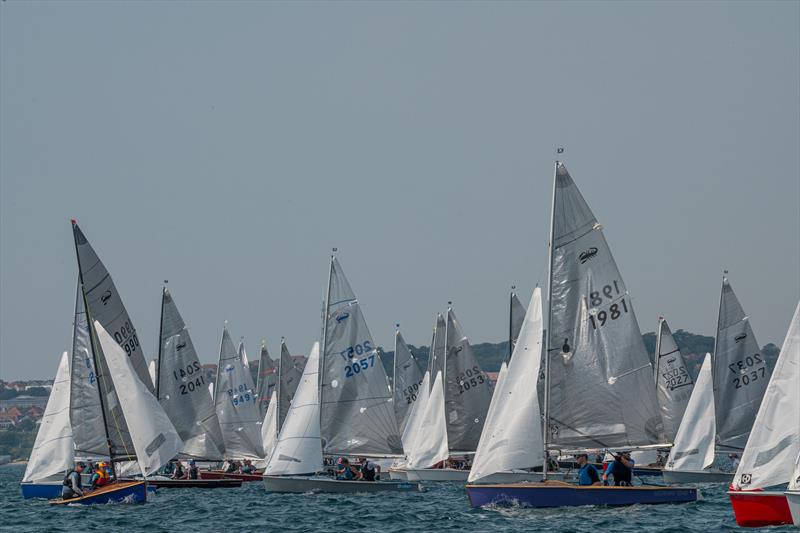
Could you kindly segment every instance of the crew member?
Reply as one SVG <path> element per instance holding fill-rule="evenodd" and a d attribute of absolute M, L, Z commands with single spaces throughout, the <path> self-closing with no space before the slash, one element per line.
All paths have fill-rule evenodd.
<path fill-rule="evenodd" d="M 380 479 L 380 466 L 366 458 L 367 457 L 362 457 L 360 461 L 360 472 L 363 480 L 368 481 L 375 481 Z"/>
<path fill-rule="evenodd" d="M 634 461 L 629 452 L 621 452 L 614 456 L 614 460 L 608 464 L 603 475 L 603 480 L 604 484 L 608 484 L 608 476 L 613 474 L 615 486 L 632 486 L 632 477 L 634 465 Z"/>
<path fill-rule="evenodd" d="M 586 486 L 599 485 L 601 484 L 599 475 L 596 467 L 592 464 L 588 462 L 588 454 L 581 454 L 577 456 L 577 462 L 580 468 L 578 474 L 579 486 Z"/>
<path fill-rule="evenodd" d="M 92 490 L 106 485 L 110 482 L 110 477 L 106 468 L 106 464 L 103 462 L 99 462 L 95 465 L 94 472 L 91 478 L 91 484 Z"/>
<path fill-rule="evenodd" d="M 189 464 L 187 474 L 187 479 L 195 480 L 199 479 L 199 470 L 194 459 L 190 459 L 187 464 Z"/>
<path fill-rule="evenodd" d="M 70 499 L 79 497 L 84 495 L 81 479 L 81 475 L 86 465 L 82 462 L 77 462 L 75 468 L 68 471 L 62 483 L 62 499 Z"/>

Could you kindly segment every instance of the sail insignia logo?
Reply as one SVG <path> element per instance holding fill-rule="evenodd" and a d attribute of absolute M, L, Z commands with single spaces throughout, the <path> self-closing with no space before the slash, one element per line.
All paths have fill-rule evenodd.
<path fill-rule="evenodd" d="M 735 342 L 738 343 L 743 340 L 747 338 L 747 333 L 743 333 L 734 337 Z"/>
<path fill-rule="evenodd" d="M 339 323 L 340 323 L 350 317 L 349 313 L 346 313 L 346 312 L 336 317 L 336 322 Z"/>
<path fill-rule="evenodd" d="M 595 247 L 592 247 L 584 251 L 579 254 L 579 259 L 581 264 L 585 263 L 596 256 L 599 250 Z"/>
<path fill-rule="evenodd" d="M 102 294 L 100 298 L 103 305 L 106 305 L 109 300 L 110 300 L 112 296 L 112 292 L 109 288 L 109 290 L 107 290 Z"/>
<path fill-rule="evenodd" d="M 181 350 L 186 346 L 186 342 L 184 341 L 185 342 L 181 342 L 176 345 L 176 350 L 180 351 Z"/>

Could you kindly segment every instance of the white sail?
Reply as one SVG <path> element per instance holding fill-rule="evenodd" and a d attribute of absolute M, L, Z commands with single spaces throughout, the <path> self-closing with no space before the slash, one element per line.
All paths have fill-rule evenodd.
<path fill-rule="evenodd" d="M 727 278 L 723 277 L 717 332 L 714 355 L 714 390 L 715 396 L 718 449 L 743 449 L 746 443 L 770 378 L 770 373 L 753 332 L 750 323 Z"/>
<path fill-rule="evenodd" d="M 800 490 L 800 454 L 798 454 L 792 472 L 791 479 L 789 484 L 788 489 L 792 491 L 796 491 Z"/>
<path fill-rule="evenodd" d="M 254 386 L 249 368 L 245 365 L 241 356 L 237 351 L 225 326 L 222 337 L 215 390 L 215 406 L 224 441 L 225 457 L 231 459 L 245 459 L 258 460 L 263 458 L 260 427 L 262 422 L 254 390 Z"/>
<path fill-rule="evenodd" d="M 643 342 L 630 297 L 599 224 L 563 164 L 558 162 L 556 166 L 551 247 L 549 352 L 548 356 L 549 420 L 549 443 L 556 447 L 596 448 L 603 447 L 630 447 L 663 443 L 662 424 L 653 378 L 653 368 Z"/>
<path fill-rule="evenodd" d="M 544 461 L 543 443 L 537 387 L 531 386 L 539 372 L 543 339 L 543 325 L 541 291 L 537 286 L 534 290 L 514 351 L 507 367 L 502 367 L 469 476 L 470 482 L 495 473 L 515 469 L 541 467 Z"/>
<path fill-rule="evenodd" d="M 444 418 L 444 395 L 442 373 L 437 373 L 436 377 L 425 406 L 425 410 L 415 435 L 408 460 L 408 465 L 412 468 L 426 468 L 431 467 L 448 458 L 449 454 L 446 422 Z"/>
<path fill-rule="evenodd" d="M 277 410 L 278 406 L 277 397 L 277 392 L 273 389 L 261 429 L 262 439 L 262 444 L 265 458 L 269 458 L 277 442 L 278 436 L 278 427 Z"/>
<path fill-rule="evenodd" d="M 278 369 L 276 363 L 270 358 L 266 343 L 263 339 L 262 341 L 256 387 L 257 402 L 262 416 L 266 416 L 267 409 L 274 390 L 276 389 L 278 376 Z"/>
<path fill-rule="evenodd" d="M 282 427 L 299 384 L 302 376 L 302 369 L 298 368 L 295 363 L 285 342 L 282 340 L 281 344 L 280 361 L 278 371 L 278 389 L 277 393 L 278 403 L 278 429 Z"/>
<path fill-rule="evenodd" d="M 707 354 L 698 375 L 682 421 L 678 430 L 665 467 L 667 470 L 700 471 L 710 466 L 714 460 L 714 445 L 716 432 L 712 372 L 712 360 L 711 355 Z"/>
<path fill-rule="evenodd" d="M 393 389 L 394 407 L 399 429 L 403 431 L 406 425 L 408 414 L 412 406 L 417 399 L 423 378 L 423 372 L 416 358 L 408 347 L 398 329 L 395 333 L 395 344 L 393 368 Z"/>
<path fill-rule="evenodd" d="M 693 386 L 693 381 L 667 323 L 665 319 L 660 318 L 656 335 L 656 345 L 655 358 L 657 393 L 662 418 L 664 425 L 664 434 L 667 441 L 672 442 L 675 438 L 691 394 Z"/>
<path fill-rule="evenodd" d="M 150 378 L 145 358 L 135 329 L 118 292 L 108 271 L 74 220 L 72 222 L 73 233 L 81 279 L 86 295 L 86 300 L 92 320 L 98 320 L 125 351 L 138 376 L 151 392 L 154 392 L 154 385 Z"/>
<path fill-rule="evenodd" d="M 796 459 L 800 453 L 800 303 L 798 303 L 777 361 L 735 476 L 733 484 L 735 489 L 756 490 L 793 481 L 792 474 Z"/>
<path fill-rule="evenodd" d="M 223 460 L 224 442 L 214 403 L 207 393 L 208 384 L 190 335 L 169 290 L 165 287 L 162 293 L 159 358 L 157 369 L 156 389 L 159 402 L 170 418 L 184 443 L 181 454 L 205 460 Z"/>
<path fill-rule="evenodd" d="M 472 351 L 470 344 L 451 308 L 449 308 L 447 314 L 446 336 L 447 342 L 445 362 L 445 401 L 448 441 L 451 451 L 474 451 L 477 447 L 491 399 L 492 393 L 488 377 L 482 370 Z"/>
<path fill-rule="evenodd" d="M 413 403 L 409 411 L 406 424 L 401 438 L 403 445 L 404 456 L 408 458 L 410 454 L 424 414 L 430 393 L 430 374 L 426 371 L 416 399 Z"/>
<path fill-rule="evenodd" d="M 128 356 L 110 334 L 105 331 L 99 321 L 95 321 L 94 325 L 97 336 L 121 403 L 121 409 L 124 414 L 129 427 L 136 456 L 142 475 L 146 477 L 152 474 L 178 454 L 183 446 L 183 442 L 158 401 L 137 376 Z"/>
<path fill-rule="evenodd" d="M 39 481 L 64 471 L 72 467 L 73 463 L 73 435 L 69 417 L 70 407 L 70 359 L 66 351 L 61 358 L 50 394 L 25 471 L 23 482 Z"/>
<path fill-rule="evenodd" d="M 324 346 L 322 353 L 321 418 L 321 429 L 325 453 L 336 454 L 398 454 L 402 452 L 402 444 L 394 412 L 391 388 L 378 351 L 369 331 L 359 303 L 347 280 L 337 259 L 332 257 L 330 267 L 329 292 L 326 304 Z"/>
<path fill-rule="evenodd" d="M 82 288 L 79 280 L 77 290 L 73 330 L 73 341 L 71 358 L 69 415 L 72 427 L 76 455 L 84 457 L 107 457 L 109 452 L 96 371 L 90 338 L 89 326 L 85 310 Z"/>
<path fill-rule="evenodd" d="M 267 475 L 293 475 L 314 473 L 321 470 L 323 466 L 322 448 L 320 430 L 319 380 L 320 348 L 318 342 L 313 345 L 289 412 L 280 431 L 277 442 L 270 457 L 266 470 Z"/>
<path fill-rule="evenodd" d="M 151 359 L 148 365 L 148 372 L 150 376 L 153 383 L 156 384 L 157 376 L 156 377 L 157 369 L 157 362 L 155 359 Z"/>

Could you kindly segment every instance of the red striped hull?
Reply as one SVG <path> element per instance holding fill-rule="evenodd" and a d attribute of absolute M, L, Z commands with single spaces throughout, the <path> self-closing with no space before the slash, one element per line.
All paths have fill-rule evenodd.
<path fill-rule="evenodd" d="M 754 491 L 729 491 L 728 493 L 738 525 L 744 527 L 760 527 L 787 524 L 792 524 L 792 518 L 786 497 L 783 492 Z"/>

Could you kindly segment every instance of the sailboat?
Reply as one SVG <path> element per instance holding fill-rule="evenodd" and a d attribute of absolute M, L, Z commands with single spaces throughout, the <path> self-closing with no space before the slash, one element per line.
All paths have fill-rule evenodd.
<path fill-rule="evenodd" d="M 391 474 L 399 478 L 403 476 L 410 481 L 466 481 L 470 471 L 466 468 L 452 468 L 445 464 L 448 458 L 470 455 L 476 450 L 489 407 L 492 395 L 488 377 L 481 369 L 453 309 L 449 307 L 445 319 L 438 314 L 434 338 L 433 358 L 429 367 L 429 374 L 435 386 L 435 375 L 442 374 L 443 395 L 441 405 L 431 391 L 425 406 L 426 410 L 436 409 L 442 411 L 442 417 L 431 420 L 442 420 L 444 427 L 436 430 L 437 435 L 445 431 L 448 455 L 442 458 L 416 453 L 414 441 L 405 445 L 417 459 L 392 467 Z"/>
<path fill-rule="evenodd" d="M 507 365 L 510 361 L 526 316 L 526 309 L 514 291 L 515 287 L 512 287 L 509 298 L 509 330 L 507 354 L 505 360 Z"/>
<path fill-rule="evenodd" d="M 555 166 L 550 241 L 550 265 L 548 278 L 549 308 L 546 342 L 543 453 L 551 449 L 569 453 L 592 449 L 615 450 L 664 446 L 663 428 L 653 381 L 653 370 L 644 346 L 629 295 L 598 222 L 563 164 L 557 161 Z M 697 499 L 696 489 L 648 486 L 623 487 L 581 486 L 547 479 L 548 467 L 544 461 L 544 483 L 482 484 L 467 485 L 469 498 L 473 507 L 516 502 L 522 506 L 543 507 L 586 505 L 621 505 L 689 502 Z"/>
<path fill-rule="evenodd" d="M 799 524 L 800 520 L 796 520 L 800 493 L 798 461 L 800 454 L 800 303 L 798 303 L 777 361 L 759 408 L 731 487 L 728 493 L 738 526 L 757 527 L 785 524 Z M 789 482 L 789 490 L 764 490 L 782 485 Z"/>
<path fill-rule="evenodd" d="M 276 373 L 271 374 L 275 379 L 275 384 L 272 388 L 267 409 L 261 429 L 264 455 L 265 459 L 263 463 L 265 467 L 276 444 L 279 433 L 288 413 L 293 398 L 296 392 L 303 373 L 296 367 L 284 340 L 282 338 L 279 365 Z"/>
<path fill-rule="evenodd" d="M 530 387 L 531 376 L 538 376 L 543 342 L 543 321 L 541 297 L 541 290 L 537 287 L 533 292 L 528 310 L 513 340 L 514 350 L 508 364 L 504 362 L 501 368 L 478 446 L 469 475 L 468 483 L 503 483 L 542 480 L 542 473 L 530 470 L 543 466 L 544 460 L 540 406 L 538 400 L 537 387 Z M 519 308 L 524 309 L 520 303 Z"/>
<path fill-rule="evenodd" d="M 265 341 L 262 339 L 256 387 L 256 394 L 261 416 L 265 417 L 272 394 L 276 387 L 277 381 L 277 366 L 270 356 Z"/>
<path fill-rule="evenodd" d="M 226 324 L 223 329 L 217 375 L 215 382 L 215 409 L 222 432 L 225 458 L 229 460 L 241 460 L 246 459 L 256 462 L 263 460 L 264 456 L 261 432 L 262 419 L 251 374 L 242 345 L 238 351 L 232 341 Z M 241 479 L 245 481 L 260 481 L 261 474 L 240 474 L 228 473 L 218 470 L 200 472 L 201 479 L 217 479 L 223 477 Z"/>
<path fill-rule="evenodd" d="M 733 479 L 733 473 L 710 467 L 714 461 L 714 453 L 741 452 L 750 432 L 769 381 L 770 373 L 765 360 L 761 353 L 749 322 L 731 286 L 727 276 L 723 276 L 714 355 L 711 361 L 711 370 L 713 393 L 710 397 L 705 390 L 697 393 L 714 406 L 714 419 L 708 417 L 708 404 L 696 402 L 695 409 L 690 412 L 688 407 L 679 431 L 681 438 L 676 437 L 675 445 L 671 449 L 663 475 L 666 482 L 680 483 L 728 482 Z M 701 437 L 696 426 L 702 422 L 704 431 L 713 431 L 714 438 L 710 440 Z M 700 457 L 707 458 L 700 464 Z"/>
<path fill-rule="evenodd" d="M 345 276 L 336 256 L 331 255 L 323 318 L 322 343 L 316 343 L 310 354 L 299 386 L 268 462 L 264 478 L 265 487 L 268 492 L 362 492 L 419 490 L 416 484 L 389 482 L 342 481 L 312 475 L 323 470 L 323 454 L 349 456 L 386 457 L 400 455 L 402 445 L 392 405 L 392 392 L 377 349 L 367 327 L 360 305 Z"/>
<path fill-rule="evenodd" d="M 657 396 L 664 428 L 664 437 L 669 442 L 674 442 L 681 421 L 687 408 L 694 384 L 692 377 L 688 371 L 682 355 L 674 339 L 666 319 L 659 317 L 656 335 L 655 362 L 655 379 L 657 387 Z"/>
<path fill-rule="evenodd" d="M 393 400 L 397 423 L 401 433 L 405 428 L 410 409 L 417 399 L 423 378 L 423 372 L 417 359 L 408 347 L 399 329 L 398 323 L 395 333 L 395 343 L 393 367 Z"/>

